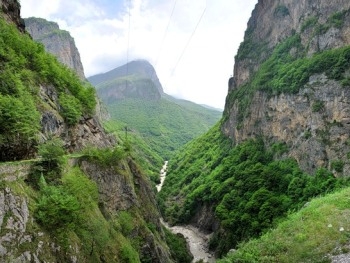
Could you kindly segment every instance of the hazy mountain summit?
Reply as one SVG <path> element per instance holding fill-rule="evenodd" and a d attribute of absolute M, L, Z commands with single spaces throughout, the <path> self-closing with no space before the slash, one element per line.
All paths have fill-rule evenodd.
<path fill-rule="evenodd" d="M 95 75 L 88 78 L 88 79 L 96 88 L 98 93 L 103 101 L 107 103 L 114 100 L 129 98 L 141 98 L 149 100 L 159 100 L 164 93 L 154 68 L 147 60 L 135 60 L 105 73 Z"/>
<path fill-rule="evenodd" d="M 130 129 L 139 132 L 142 136 L 153 149 L 157 153 L 164 158 L 169 158 L 174 151 L 192 139 L 204 133 L 218 121 L 222 115 L 220 111 L 205 107 L 189 101 L 178 99 L 164 93 L 154 68 L 148 61 L 142 60 L 136 60 L 105 73 L 89 77 L 88 79 L 96 88 L 98 95 L 107 106 L 111 119 L 121 122 Z"/>

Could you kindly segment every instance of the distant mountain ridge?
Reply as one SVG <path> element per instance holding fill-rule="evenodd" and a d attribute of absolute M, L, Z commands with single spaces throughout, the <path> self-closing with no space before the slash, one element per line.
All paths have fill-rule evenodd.
<path fill-rule="evenodd" d="M 139 98 L 159 100 L 164 92 L 153 66 L 147 60 L 136 60 L 107 72 L 89 77 L 88 79 L 96 88 L 99 95 L 105 102 L 110 100 L 130 98 Z"/>
<path fill-rule="evenodd" d="M 163 158 L 170 158 L 173 152 L 186 143 L 204 133 L 218 121 L 222 117 L 222 112 L 188 101 L 172 97 L 164 92 L 153 66 L 148 61 L 142 60 L 136 60 L 103 74 L 100 74 L 87 78 L 96 88 L 98 95 L 107 106 L 112 121 L 122 122 L 125 127 L 132 131 L 136 131 L 141 134 L 146 143 L 151 146 L 156 153 Z"/>

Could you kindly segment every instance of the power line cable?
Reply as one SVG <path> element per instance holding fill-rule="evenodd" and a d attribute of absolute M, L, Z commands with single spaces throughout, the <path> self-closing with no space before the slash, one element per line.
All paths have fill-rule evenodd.
<path fill-rule="evenodd" d="M 157 65 L 161 52 L 163 48 L 164 42 L 168 32 L 170 25 L 174 12 L 177 2 L 177 0 L 175 0 L 174 3 L 170 17 L 165 31 L 163 37 L 158 53 L 155 64 L 155 66 Z"/>
<path fill-rule="evenodd" d="M 160 56 L 163 49 L 164 44 L 167 34 L 169 30 L 170 25 L 174 12 L 177 2 L 177 0 L 175 0 L 174 3 L 168 23 L 163 35 L 163 37 L 160 46 L 158 50 L 158 52 L 154 66 L 153 65 L 154 70 L 151 77 L 152 83 L 153 81 L 154 76 L 156 73 L 156 67 L 158 63 L 159 59 Z M 158 77 L 157 78 L 159 81 Z"/>
<path fill-rule="evenodd" d="M 194 29 L 183 50 L 182 51 L 182 52 L 179 58 L 176 63 L 174 68 L 171 74 L 171 76 L 173 75 L 176 69 L 184 54 L 192 39 L 202 19 L 206 11 L 207 4 L 206 4 L 204 9 Z"/>
<path fill-rule="evenodd" d="M 129 0 L 128 3 L 128 28 L 127 43 L 126 66 L 126 76 L 128 75 L 129 71 L 129 55 L 130 43 L 130 39 L 131 17 L 130 11 L 131 7 L 131 0 Z M 127 77 L 125 80 L 125 87 L 127 90 Z"/>
<path fill-rule="evenodd" d="M 127 67 L 126 68 L 126 75 L 128 75 L 128 69 L 129 57 L 130 41 L 130 35 L 131 19 L 131 15 L 130 11 L 131 7 L 131 0 L 129 0 L 128 3 L 128 28 L 127 45 L 127 59 L 126 63 Z"/>

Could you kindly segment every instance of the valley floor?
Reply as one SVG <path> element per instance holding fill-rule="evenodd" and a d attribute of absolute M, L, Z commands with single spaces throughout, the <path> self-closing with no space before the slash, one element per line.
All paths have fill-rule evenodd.
<path fill-rule="evenodd" d="M 192 262 L 196 262 L 202 260 L 206 263 L 211 263 L 215 262 L 215 257 L 209 252 L 208 245 L 208 241 L 211 235 L 207 235 L 198 230 L 196 227 L 190 225 L 182 226 L 170 226 L 161 218 L 161 223 L 168 229 L 173 233 L 176 234 L 180 233 L 185 237 L 189 247 L 190 251 L 194 258 L 193 258 Z M 156 185 L 158 193 L 160 191 L 163 185 L 166 175 L 168 163 L 166 160 L 160 172 L 160 184 Z"/>
<path fill-rule="evenodd" d="M 208 245 L 208 241 L 210 237 L 210 235 L 206 235 L 198 230 L 196 227 L 190 225 L 180 226 L 174 226 L 170 227 L 167 223 L 162 220 L 162 224 L 175 234 L 181 233 L 179 234 L 181 234 L 185 237 L 187 242 L 190 249 L 190 251 L 194 258 L 193 258 L 192 262 L 197 262 L 201 260 L 206 263 L 211 263 L 215 262 L 215 259 L 213 255 L 209 252 Z"/>

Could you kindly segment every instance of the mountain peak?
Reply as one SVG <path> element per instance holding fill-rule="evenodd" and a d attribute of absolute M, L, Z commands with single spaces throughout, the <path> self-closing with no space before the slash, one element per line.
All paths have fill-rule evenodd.
<path fill-rule="evenodd" d="M 153 66 L 146 60 L 136 60 L 104 73 L 99 74 L 88 78 L 88 79 L 96 88 L 101 98 L 105 101 L 128 98 L 138 98 L 154 100 L 160 99 L 164 92 Z"/>

